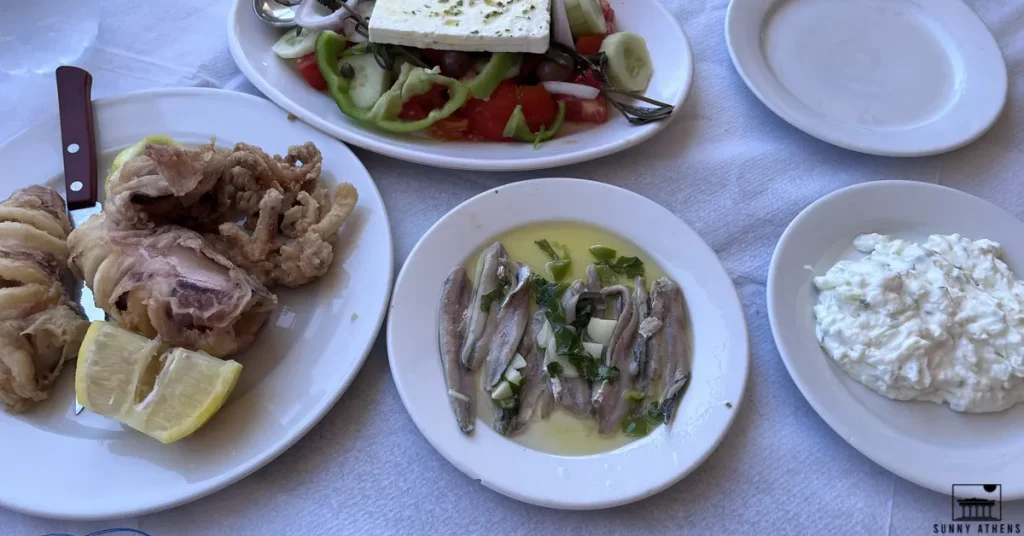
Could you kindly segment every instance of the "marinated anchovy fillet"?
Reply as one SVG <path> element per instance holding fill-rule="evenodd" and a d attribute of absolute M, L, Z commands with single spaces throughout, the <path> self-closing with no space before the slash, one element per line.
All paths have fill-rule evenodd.
<path fill-rule="evenodd" d="M 591 415 L 594 409 L 591 399 L 591 388 L 583 377 L 570 377 L 560 376 L 549 378 L 549 385 L 553 400 L 556 404 L 569 410 L 577 416 L 585 417 Z"/>
<path fill-rule="evenodd" d="M 643 278 L 639 277 L 637 279 L 635 295 L 638 299 L 635 305 L 640 312 L 637 337 L 634 349 L 630 372 L 634 379 L 635 388 L 642 394 L 645 401 L 650 395 L 654 382 L 659 372 L 659 360 L 658 353 L 652 350 L 652 338 L 663 328 L 662 319 L 654 314 L 651 300 L 645 289 Z"/>
<path fill-rule="evenodd" d="M 615 380 L 603 380 L 595 389 L 593 404 L 596 409 L 599 433 L 605 434 L 618 430 L 630 407 L 630 401 L 624 396 L 625 392 L 632 389 L 632 377 L 628 372 L 632 356 L 638 323 L 638 317 L 633 306 L 634 301 L 626 287 L 618 285 L 604 289 L 603 293 L 608 296 L 617 295 L 621 310 L 605 358 L 605 365 L 615 367 L 621 372 Z"/>
<path fill-rule="evenodd" d="M 652 315 L 661 319 L 663 326 L 651 341 L 651 351 L 657 354 L 664 371 L 663 390 L 661 394 L 660 404 L 665 425 L 670 423 L 676 407 L 690 378 L 691 368 L 691 346 L 685 301 L 682 291 L 677 284 L 665 277 L 654 282 L 651 292 L 652 302 Z"/>
<path fill-rule="evenodd" d="M 569 324 L 575 321 L 576 311 L 577 305 L 582 294 L 585 290 L 585 286 L 581 280 L 575 280 L 566 290 L 561 298 L 562 306 L 565 312 L 565 322 Z"/>
<path fill-rule="evenodd" d="M 642 276 L 636 276 L 635 281 L 633 300 L 634 313 L 637 317 L 638 327 L 642 327 L 644 322 L 647 320 L 650 314 L 650 306 L 649 297 L 646 287 L 646 281 Z M 647 340 L 649 336 L 644 336 L 644 331 L 639 328 L 637 338 L 629 368 L 630 375 L 637 376 L 646 365 L 647 355 Z"/>
<path fill-rule="evenodd" d="M 467 314 L 468 327 L 460 355 L 460 359 L 464 366 L 474 371 L 482 364 L 490 345 L 490 334 L 494 332 L 495 319 L 501 300 L 488 298 L 500 285 L 500 275 L 504 270 L 503 266 L 507 261 L 507 253 L 501 243 L 495 243 L 482 253 L 476 266 L 476 286 Z"/>
<path fill-rule="evenodd" d="M 539 403 L 543 394 L 547 391 L 542 357 L 539 355 L 536 343 L 536 334 L 539 326 L 543 325 L 543 313 L 537 312 L 533 321 L 529 322 L 525 330 L 516 353 L 523 357 L 527 366 L 521 370 L 522 382 L 519 387 L 518 402 L 518 410 L 514 412 L 499 409 L 495 422 L 495 430 L 505 435 L 514 435 L 520 433 L 528 426 Z M 536 317 L 540 317 L 540 322 L 536 322 Z"/>
<path fill-rule="evenodd" d="M 587 276 L 587 292 L 600 293 L 602 285 L 599 273 L 596 265 L 591 264 L 587 266 L 586 270 Z M 600 300 L 595 300 L 594 308 L 599 311 L 603 311 L 606 307 L 606 301 L 602 299 Z"/>
<path fill-rule="evenodd" d="M 516 286 L 509 293 L 502 303 L 495 320 L 495 330 L 491 337 L 486 359 L 487 363 L 487 373 L 485 386 L 488 391 L 501 380 L 504 373 L 514 355 L 529 321 L 530 295 L 527 284 L 532 273 L 530 268 L 524 264 L 518 263 L 509 263 L 506 267 L 506 271 L 511 271 L 510 267 L 515 267 Z"/>
<path fill-rule="evenodd" d="M 465 268 L 457 267 L 450 272 L 443 285 L 439 307 L 439 345 L 448 391 L 449 400 L 461 431 L 468 434 L 474 430 L 475 422 L 475 392 L 472 373 L 464 368 L 460 359 L 460 352 L 464 336 L 464 314 L 469 301 L 471 290 Z"/>

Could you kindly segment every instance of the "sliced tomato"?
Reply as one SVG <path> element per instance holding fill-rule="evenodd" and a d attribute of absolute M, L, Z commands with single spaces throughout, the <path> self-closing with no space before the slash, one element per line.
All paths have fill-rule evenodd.
<path fill-rule="evenodd" d="M 617 29 L 615 23 L 615 13 L 608 0 L 600 0 L 602 10 L 606 24 L 606 34 L 616 33 Z"/>
<path fill-rule="evenodd" d="M 300 74 L 310 86 L 319 91 L 325 91 L 328 87 L 318 67 L 314 53 L 310 53 L 300 58 L 297 63 L 297 68 Z"/>
<path fill-rule="evenodd" d="M 456 141 L 461 141 L 473 139 L 473 135 L 469 127 L 469 119 L 466 117 L 457 117 L 453 115 L 436 122 L 427 129 L 427 133 L 432 137 L 438 139 Z"/>
<path fill-rule="evenodd" d="M 434 84 L 429 92 L 411 98 L 403 104 L 402 109 L 399 114 L 399 118 L 405 121 L 414 121 L 423 119 L 427 117 L 431 111 L 443 107 L 448 99 L 447 89 L 444 85 Z"/>
<path fill-rule="evenodd" d="M 469 119 L 469 125 L 470 131 L 487 140 L 498 141 L 505 139 L 503 135 L 504 129 L 518 102 L 518 90 L 516 84 L 510 80 L 505 80 L 498 86 L 487 100 L 471 99 L 466 106 L 466 112 Z"/>
<path fill-rule="evenodd" d="M 582 36 L 577 39 L 576 46 L 577 52 L 584 55 L 597 55 L 600 51 L 600 47 L 607 35 L 590 35 L 586 36 Z"/>
<path fill-rule="evenodd" d="M 542 127 L 550 127 L 556 118 L 557 112 L 557 105 L 551 94 L 542 86 L 521 86 L 519 92 L 520 104 L 531 132 L 539 132 Z"/>
<path fill-rule="evenodd" d="M 597 123 L 603 123 L 607 121 L 608 117 L 608 107 L 607 103 L 603 97 L 599 96 L 595 99 L 580 99 L 568 96 L 560 95 L 555 98 L 565 103 L 566 107 L 565 121 L 570 122 Z"/>
<path fill-rule="evenodd" d="M 600 89 L 600 84 L 590 69 L 587 69 L 586 71 L 577 74 L 571 81 L 572 83 L 585 85 Z"/>

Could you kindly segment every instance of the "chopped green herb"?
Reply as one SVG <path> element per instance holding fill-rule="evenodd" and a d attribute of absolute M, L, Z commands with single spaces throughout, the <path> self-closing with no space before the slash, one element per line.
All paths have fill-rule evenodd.
<path fill-rule="evenodd" d="M 556 261 L 560 260 L 560 257 L 551 245 L 546 239 L 542 239 L 534 242 L 535 244 L 550 257 L 552 261 Z"/>
<path fill-rule="evenodd" d="M 561 375 L 564 371 L 563 367 L 560 363 L 556 362 L 551 362 L 547 365 L 546 369 L 550 377 L 557 377 Z"/>
<path fill-rule="evenodd" d="M 663 416 L 663 412 L 657 402 L 652 402 L 649 406 L 646 411 L 641 411 L 623 422 L 623 434 L 633 437 L 642 437 L 648 434 L 661 423 Z"/>
<path fill-rule="evenodd" d="M 480 303 L 481 311 L 485 312 L 489 311 L 491 306 L 495 301 L 499 302 L 503 300 L 508 290 L 511 286 L 511 281 L 506 277 L 500 280 L 495 288 L 481 296 L 481 301 Z"/>
<path fill-rule="evenodd" d="M 648 421 L 643 418 L 638 418 L 636 419 L 627 419 L 623 424 L 623 434 L 632 437 L 643 437 L 649 434 L 650 428 Z"/>
<path fill-rule="evenodd" d="M 617 253 L 615 249 L 601 245 L 594 245 L 589 248 L 589 250 L 593 257 L 601 261 L 611 262 L 616 257 Z"/>
<path fill-rule="evenodd" d="M 639 258 L 635 257 L 620 257 L 613 263 L 606 261 L 602 261 L 597 264 L 602 266 L 606 266 L 615 273 L 621 274 L 631 278 L 644 275 L 644 267 L 643 263 Z"/>
<path fill-rule="evenodd" d="M 599 366 L 598 361 L 585 354 L 572 354 L 566 356 L 571 364 L 575 367 L 579 375 L 592 383 L 597 376 Z"/>
<path fill-rule="evenodd" d="M 664 416 L 664 411 L 657 402 L 651 402 L 647 410 L 647 416 L 660 422 Z"/>
<path fill-rule="evenodd" d="M 552 261 L 545 264 L 545 267 L 548 272 L 556 282 L 560 281 L 566 277 L 570 271 L 571 261 L 567 260 L 559 260 L 557 261 Z"/>
<path fill-rule="evenodd" d="M 619 371 L 617 367 L 613 366 L 607 366 L 601 365 L 598 369 L 596 380 L 599 381 L 606 381 L 613 382 L 617 379 L 619 375 Z"/>
<path fill-rule="evenodd" d="M 537 304 L 541 309 L 546 309 L 551 307 L 551 302 L 559 299 L 567 286 L 562 287 L 555 283 L 549 282 L 545 279 L 537 274 L 533 274 L 529 282 L 531 293 L 534 297 Z"/>
<path fill-rule="evenodd" d="M 614 271 L 607 265 L 603 264 L 596 265 L 597 272 L 603 286 L 610 286 L 616 284 L 618 281 L 618 277 Z"/>
<path fill-rule="evenodd" d="M 510 397 L 505 399 L 493 400 L 495 406 L 505 410 L 509 410 L 513 409 L 516 405 L 517 401 L 514 397 Z"/>

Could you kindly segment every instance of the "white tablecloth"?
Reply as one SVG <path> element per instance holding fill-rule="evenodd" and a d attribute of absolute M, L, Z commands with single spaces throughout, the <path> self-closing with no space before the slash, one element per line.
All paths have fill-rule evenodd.
<path fill-rule="evenodd" d="M 1021 109 L 1024 75 L 1024 1 L 982 0 L 970 2 L 994 33 L 1005 55 L 1010 76 L 1010 99 L 994 130 L 965 149 L 936 157 L 898 160 L 857 154 L 822 143 L 794 129 L 766 109 L 744 86 L 729 61 L 722 30 L 727 0 L 665 0 L 691 39 L 696 59 L 696 80 L 680 116 L 658 137 L 624 153 L 567 169 L 508 174 L 437 170 L 356 150 L 378 183 L 391 215 L 399 263 L 429 226 L 458 203 L 490 187 L 525 178 L 559 176 L 588 178 L 622 186 L 655 200 L 685 219 L 721 257 L 741 294 L 750 329 L 751 371 L 747 393 L 732 429 L 716 452 L 685 480 L 654 497 L 631 505 L 598 512 L 563 512 L 526 505 L 496 494 L 460 473 L 429 446 L 407 416 L 390 377 L 383 333 L 361 373 L 334 409 L 290 451 L 243 481 L 195 503 L 141 518 L 83 524 L 39 519 L 0 509 L 0 535 L 35 536 L 56 531 L 79 535 L 114 526 L 137 528 L 155 536 L 190 534 L 577 534 L 779 533 L 784 534 L 932 534 L 933 524 L 950 522 L 950 496 L 924 490 L 889 473 L 854 450 L 816 415 L 791 382 L 773 344 L 765 308 L 765 275 L 774 245 L 787 224 L 803 207 L 826 193 L 857 182 L 896 178 L 938 183 L 969 191 L 1024 217 L 1024 138 Z M 257 93 L 235 68 L 226 44 L 227 0 L 180 0 L 160 2 L 103 1 L 97 38 L 81 58 L 68 60 L 94 73 L 94 99 L 157 87 L 208 86 Z M 56 113 L 53 74 L 0 75 L 0 141 L 10 138 L 42 114 Z M 0 28 L 32 19 L 27 3 L 8 0 L 0 10 Z M 0 63 L 27 52 L 0 32 Z M 1004 519 L 1024 523 L 1024 502 L 1004 505 Z M 63 25 L 59 16 L 37 28 L 42 35 Z"/>

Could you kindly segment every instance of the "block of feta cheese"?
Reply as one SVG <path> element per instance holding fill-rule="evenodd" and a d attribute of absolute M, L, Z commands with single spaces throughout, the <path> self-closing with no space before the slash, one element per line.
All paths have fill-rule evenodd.
<path fill-rule="evenodd" d="M 376 0 L 369 24 L 369 38 L 371 42 L 441 50 L 542 53 L 548 49 L 550 32 L 550 0 Z"/>

